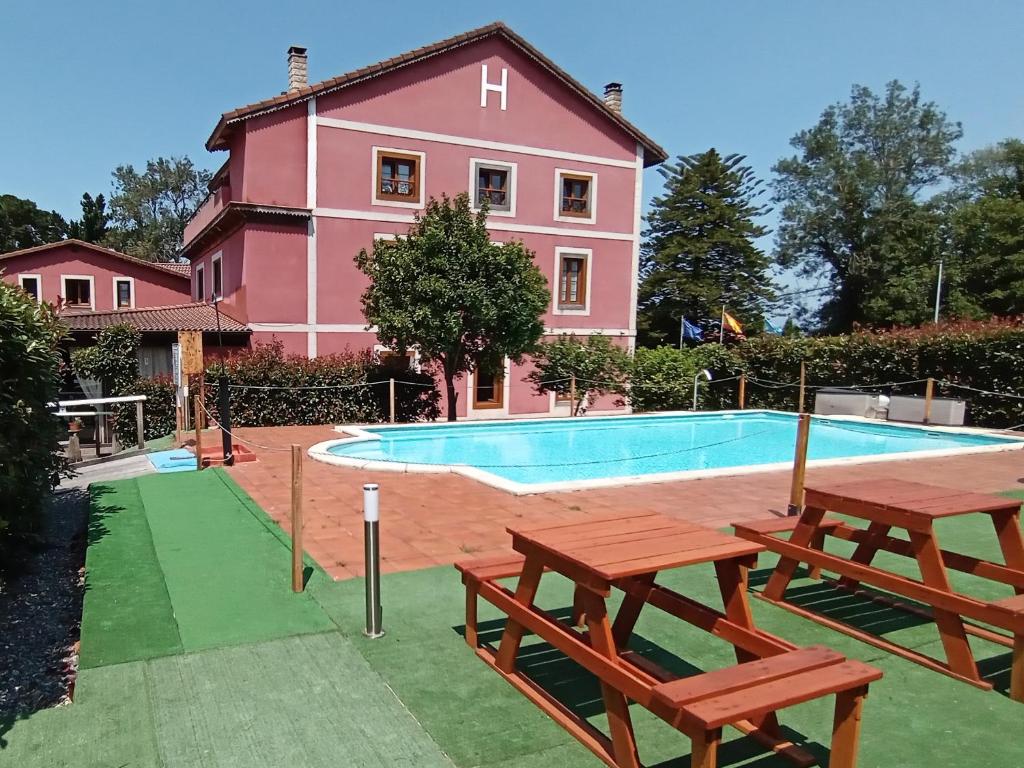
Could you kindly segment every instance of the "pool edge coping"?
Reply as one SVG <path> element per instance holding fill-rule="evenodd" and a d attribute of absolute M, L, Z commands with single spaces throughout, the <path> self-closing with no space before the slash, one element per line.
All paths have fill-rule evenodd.
<path fill-rule="evenodd" d="M 333 430 L 349 436 L 320 442 L 310 447 L 306 453 L 315 460 L 347 468 L 400 473 L 435 474 L 458 474 L 517 496 L 526 495 L 673 482 L 781 471 L 792 467 L 792 461 L 706 469 L 527 484 L 510 480 L 469 465 L 407 463 L 345 457 L 328 452 L 334 446 L 380 440 L 380 436 L 361 427 L 338 425 Z M 812 419 L 827 421 L 844 421 L 918 431 L 944 432 L 949 434 L 994 436 L 1006 440 L 1004 444 L 903 452 L 899 453 L 807 460 L 807 468 L 844 466 L 891 461 L 937 458 L 1018 450 L 1024 449 L 1024 436 L 1008 435 L 998 430 L 940 425 L 921 425 L 885 421 L 850 415 L 826 415 L 810 414 Z M 771 409 L 733 409 L 716 411 L 674 411 L 640 414 L 621 414 L 629 418 L 747 414 L 771 414 L 791 417 L 799 414 Z M 469 424 L 476 425 L 563 421 L 577 421 L 580 417 L 559 416 L 542 418 L 472 420 Z M 439 426 L 434 422 L 372 425 L 374 430 Z M 601 415 L 594 419 L 615 419 L 618 415 Z"/>

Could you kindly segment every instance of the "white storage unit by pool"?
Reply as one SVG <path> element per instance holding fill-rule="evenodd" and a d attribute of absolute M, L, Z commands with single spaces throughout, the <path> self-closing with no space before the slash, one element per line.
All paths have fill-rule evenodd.
<path fill-rule="evenodd" d="M 962 426 L 965 421 L 966 406 L 964 401 L 959 399 L 934 397 L 932 401 L 929 424 L 952 426 Z M 890 402 L 888 416 L 889 420 L 916 423 L 924 423 L 925 398 L 921 396 L 899 395 L 893 395 Z"/>
<path fill-rule="evenodd" d="M 821 388 L 815 395 L 814 413 L 818 415 L 851 415 L 868 418 L 884 418 L 888 400 L 885 396 L 855 390 L 835 388 Z"/>

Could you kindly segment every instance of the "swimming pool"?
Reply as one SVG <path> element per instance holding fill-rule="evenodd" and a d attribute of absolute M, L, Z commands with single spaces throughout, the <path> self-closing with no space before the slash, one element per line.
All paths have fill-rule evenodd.
<path fill-rule="evenodd" d="M 765 410 L 717 413 L 684 413 L 421 425 L 344 428 L 352 437 L 319 444 L 309 451 L 314 458 L 348 466 L 405 471 L 455 471 L 515 493 L 564 490 L 766 470 L 792 464 L 797 424 L 796 415 Z M 851 417 L 814 417 L 812 422 L 807 461 L 817 464 L 945 455 L 970 451 L 1001 450 L 1024 447 L 1024 443 L 1012 438 L 958 430 L 889 425 Z"/>

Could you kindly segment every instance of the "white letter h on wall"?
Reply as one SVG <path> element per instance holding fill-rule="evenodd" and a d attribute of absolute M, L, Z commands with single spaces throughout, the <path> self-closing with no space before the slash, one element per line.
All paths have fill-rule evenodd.
<path fill-rule="evenodd" d="M 488 64 L 482 64 L 481 77 L 481 89 L 480 106 L 485 109 L 487 105 L 488 91 L 494 91 L 500 93 L 500 109 L 506 112 L 507 104 L 507 69 L 503 67 L 501 70 L 501 79 L 500 84 L 493 84 L 488 81 Z"/>

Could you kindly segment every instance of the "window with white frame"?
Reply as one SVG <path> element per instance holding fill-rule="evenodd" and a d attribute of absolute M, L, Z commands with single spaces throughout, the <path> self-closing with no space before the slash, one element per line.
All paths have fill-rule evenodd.
<path fill-rule="evenodd" d="M 596 223 L 597 175 L 589 172 L 564 169 L 555 169 L 555 200 L 554 219 L 560 221 L 588 224 Z"/>
<path fill-rule="evenodd" d="M 591 261 L 592 253 L 591 249 L 566 248 L 558 247 L 555 251 L 553 314 L 589 314 L 590 309 Z"/>
<path fill-rule="evenodd" d="M 20 274 L 18 278 L 20 287 L 29 295 L 38 302 L 42 302 L 41 275 L 37 274 Z"/>
<path fill-rule="evenodd" d="M 470 190 L 474 208 L 479 210 L 486 200 L 491 214 L 503 216 L 514 216 L 516 207 L 516 186 L 517 164 L 476 158 L 470 158 Z"/>
<path fill-rule="evenodd" d="M 71 308 L 84 309 L 95 309 L 94 300 L 94 280 L 92 276 L 72 275 L 61 275 L 64 305 Z"/>
<path fill-rule="evenodd" d="M 195 299 L 198 301 L 205 301 L 205 265 L 200 264 L 196 267 L 195 274 Z"/>
<path fill-rule="evenodd" d="M 222 254 L 216 254 L 211 261 L 212 277 L 211 284 L 211 289 L 213 298 L 223 298 L 223 279 Z"/>
<path fill-rule="evenodd" d="M 113 277 L 113 285 L 114 309 L 129 309 L 135 307 L 134 283 L 134 279 L 130 277 Z"/>
<path fill-rule="evenodd" d="M 374 147 L 372 174 L 373 179 L 372 200 L 374 204 L 413 208 L 423 207 L 425 156 L 423 152 L 378 147 Z"/>

